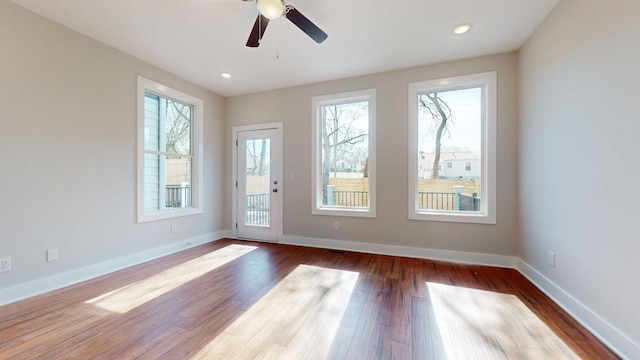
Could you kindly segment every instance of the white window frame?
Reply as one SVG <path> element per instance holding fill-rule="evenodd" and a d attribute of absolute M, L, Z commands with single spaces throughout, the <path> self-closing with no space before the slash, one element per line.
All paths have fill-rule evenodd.
<path fill-rule="evenodd" d="M 496 174 L 497 124 L 497 72 L 487 72 L 483 73 L 411 83 L 408 87 L 409 98 L 408 155 L 409 162 L 408 177 L 408 217 L 412 220 L 422 220 L 469 223 L 496 224 Z M 454 211 L 418 209 L 418 133 L 418 104 L 417 97 L 418 93 L 451 91 L 479 87 L 483 90 L 481 98 L 483 109 L 482 115 L 481 136 L 482 155 L 481 162 L 481 198 L 480 211 Z"/>
<path fill-rule="evenodd" d="M 203 152 L 203 120 L 204 104 L 202 100 L 138 75 L 137 82 L 137 223 L 173 218 L 203 213 L 203 194 L 202 190 L 203 182 L 202 156 Z M 182 103 L 192 105 L 192 128 L 191 151 L 192 155 L 191 170 L 191 207 L 162 209 L 152 213 L 145 213 L 144 185 L 144 163 L 145 121 L 144 117 L 145 107 L 145 96 L 147 92 Z"/>
<path fill-rule="evenodd" d="M 356 91 L 312 97 L 312 203 L 312 214 L 317 215 L 323 215 L 376 218 L 376 212 L 376 100 L 376 88 Z M 369 207 L 365 208 L 326 206 L 322 205 L 322 140 L 319 138 L 322 133 L 322 115 L 321 108 L 326 105 L 343 104 L 362 101 L 368 101 L 369 105 L 368 112 L 369 116 L 368 141 L 368 157 Z"/>

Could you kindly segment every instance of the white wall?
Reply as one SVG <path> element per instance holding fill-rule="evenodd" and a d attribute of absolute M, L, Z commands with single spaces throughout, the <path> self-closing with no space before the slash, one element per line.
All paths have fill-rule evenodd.
<path fill-rule="evenodd" d="M 410 247 L 514 256 L 518 224 L 517 211 L 517 57 L 515 53 L 497 55 L 339 80 L 261 93 L 227 98 L 225 102 L 226 120 L 226 133 L 229 139 L 233 126 L 277 122 L 284 122 L 284 235 L 295 243 L 297 238 L 347 240 L 352 243 Z M 407 144 L 408 132 L 408 83 L 489 71 L 498 71 L 498 164 L 497 225 L 467 224 L 408 220 L 407 188 L 408 180 Z M 323 216 L 311 214 L 311 151 L 312 97 L 322 95 L 366 89 L 377 88 L 377 219 Z M 227 189 L 231 190 L 231 158 L 229 154 L 226 170 L 229 175 Z M 333 221 L 340 221 L 340 231 L 333 231 Z M 226 208 L 231 209 L 231 195 L 226 198 Z M 337 246 L 347 247 L 343 242 L 332 242 Z M 231 141 L 227 140 L 227 150 L 230 155 Z M 226 224 L 231 229 L 231 213 Z"/>
<path fill-rule="evenodd" d="M 519 244 L 519 257 L 541 276 L 564 291 L 564 296 L 571 302 L 571 298 L 589 310 L 580 316 L 590 321 L 592 329 L 611 340 L 613 345 L 631 358 L 640 358 L 640 282 L 638 274 L 640 208 L 633 186 L 640 178 L 640 111 L 638 86 L 640 82 L 640 3 L 636 0 L 562 0 L 520 52 L 520 101 L 521 113 L 520 136 L 520 188 L 521 240 Z M 556 253 L 556 268 L 547 265 L 548 250 Z"/>
<path fill-rule="evenodd" d="M 23 284 L 153 249 L 183 243 L 188 239 L 206 239 L 224 228 L 221 190 L 223 175 L 218 169 L 223 168 L 223 98 L 25 10 L 6 0 L 0 0 L 0 258 L 11 257 L 13 271 L 0 273 L 0 304 L 9 300 L 2 291 L 19 284 Z M 136 225 L 136 79 L 138 74 L 205 100 L 204 161 L 205 165 L 204 214 Z M 45 250 L 58 247 L 59 261 L 45 262 Z M 174 222 L 179 232 L 171 234 L 169 230 Z"/>

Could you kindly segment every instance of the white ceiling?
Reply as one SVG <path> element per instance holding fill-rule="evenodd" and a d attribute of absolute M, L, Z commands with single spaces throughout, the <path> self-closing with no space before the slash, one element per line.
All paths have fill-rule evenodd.
<path fill-rule="evenodd" d="M 291 4 L 329 35 L 325 43 L 317 44 L 284 17 L 270 22 L 260 48 L 247 48 L 245 44 L 257 15 L 254 1 L 225 0 L 13 0 L 13 2 L 77 31 L 224 96 L 230 96 L 328 80 L 515 50 L 521 47 L 559 0 L 289 0 Z M 471 23 L 471 31 L 463 35 L 453 35 L 454 26 L 465 22 Z M 234 76 L 229 79 L 220 78 L 220 72 L 229 72 Z"/>

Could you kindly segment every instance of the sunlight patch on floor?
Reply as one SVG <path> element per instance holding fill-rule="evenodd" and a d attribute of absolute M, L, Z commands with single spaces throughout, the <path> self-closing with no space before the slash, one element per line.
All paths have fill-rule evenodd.
<path fill-rule="evenodd" d="M 173 267 L 146 279 L 131 284 L 89 300 L 85 303 L 94 305 L 106 310 L 123 314 L 182 285 L 238 258 L 257 248 L 252 246 L 233 244 Z"/>
<path fill-rule="evenodd" d="M 541 320 L 514 295 L 427 282 L 428 291 L 437 328 L 432 331 L 438 331 L 443 354 L 448 359 L 578 359 L 580 358 Z"/>
<path fill-rule="evenodd" d="M 316 358 L 320 359 L 327 358 L 359 275 L 355 272 L 304 265 L 300 265 L 273 288 L 253 306 L 199 352 L 191 359 L 255 359 L 259 358 L 290 359 Z"/>

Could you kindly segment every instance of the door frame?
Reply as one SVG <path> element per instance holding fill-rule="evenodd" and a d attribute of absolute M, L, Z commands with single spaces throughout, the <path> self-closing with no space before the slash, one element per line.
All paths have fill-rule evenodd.
<path fill-rule="evenodd" d="M 232 127 L 232 180 L 231 185 L 232 189 L 232 231 L 235 237 L 238 238 L 238 231 L 237 227 L 238 219 L 238 189 L 237 185 L 238 179 L 238 149 L 237 144 L 239 132 L 265 130 L 276 130 L 279 144 L 278 143 L 276 154 L 272 154 L 280 164 L 279 171 L 275 175 L 278 181 L 278 193 L 279 191 L 277 213 L 275 214 L 278 220 L 271 225 L 277 227 L 277 238 L 274 242 L 278 242 L 283 236 L 283 196 L 285 188 L 283 178 L 284 171 L 283 156 L 283 122 L 272 123 L 238 126 Z M 265 242 L 270 240 L 261 240 Z"/>

